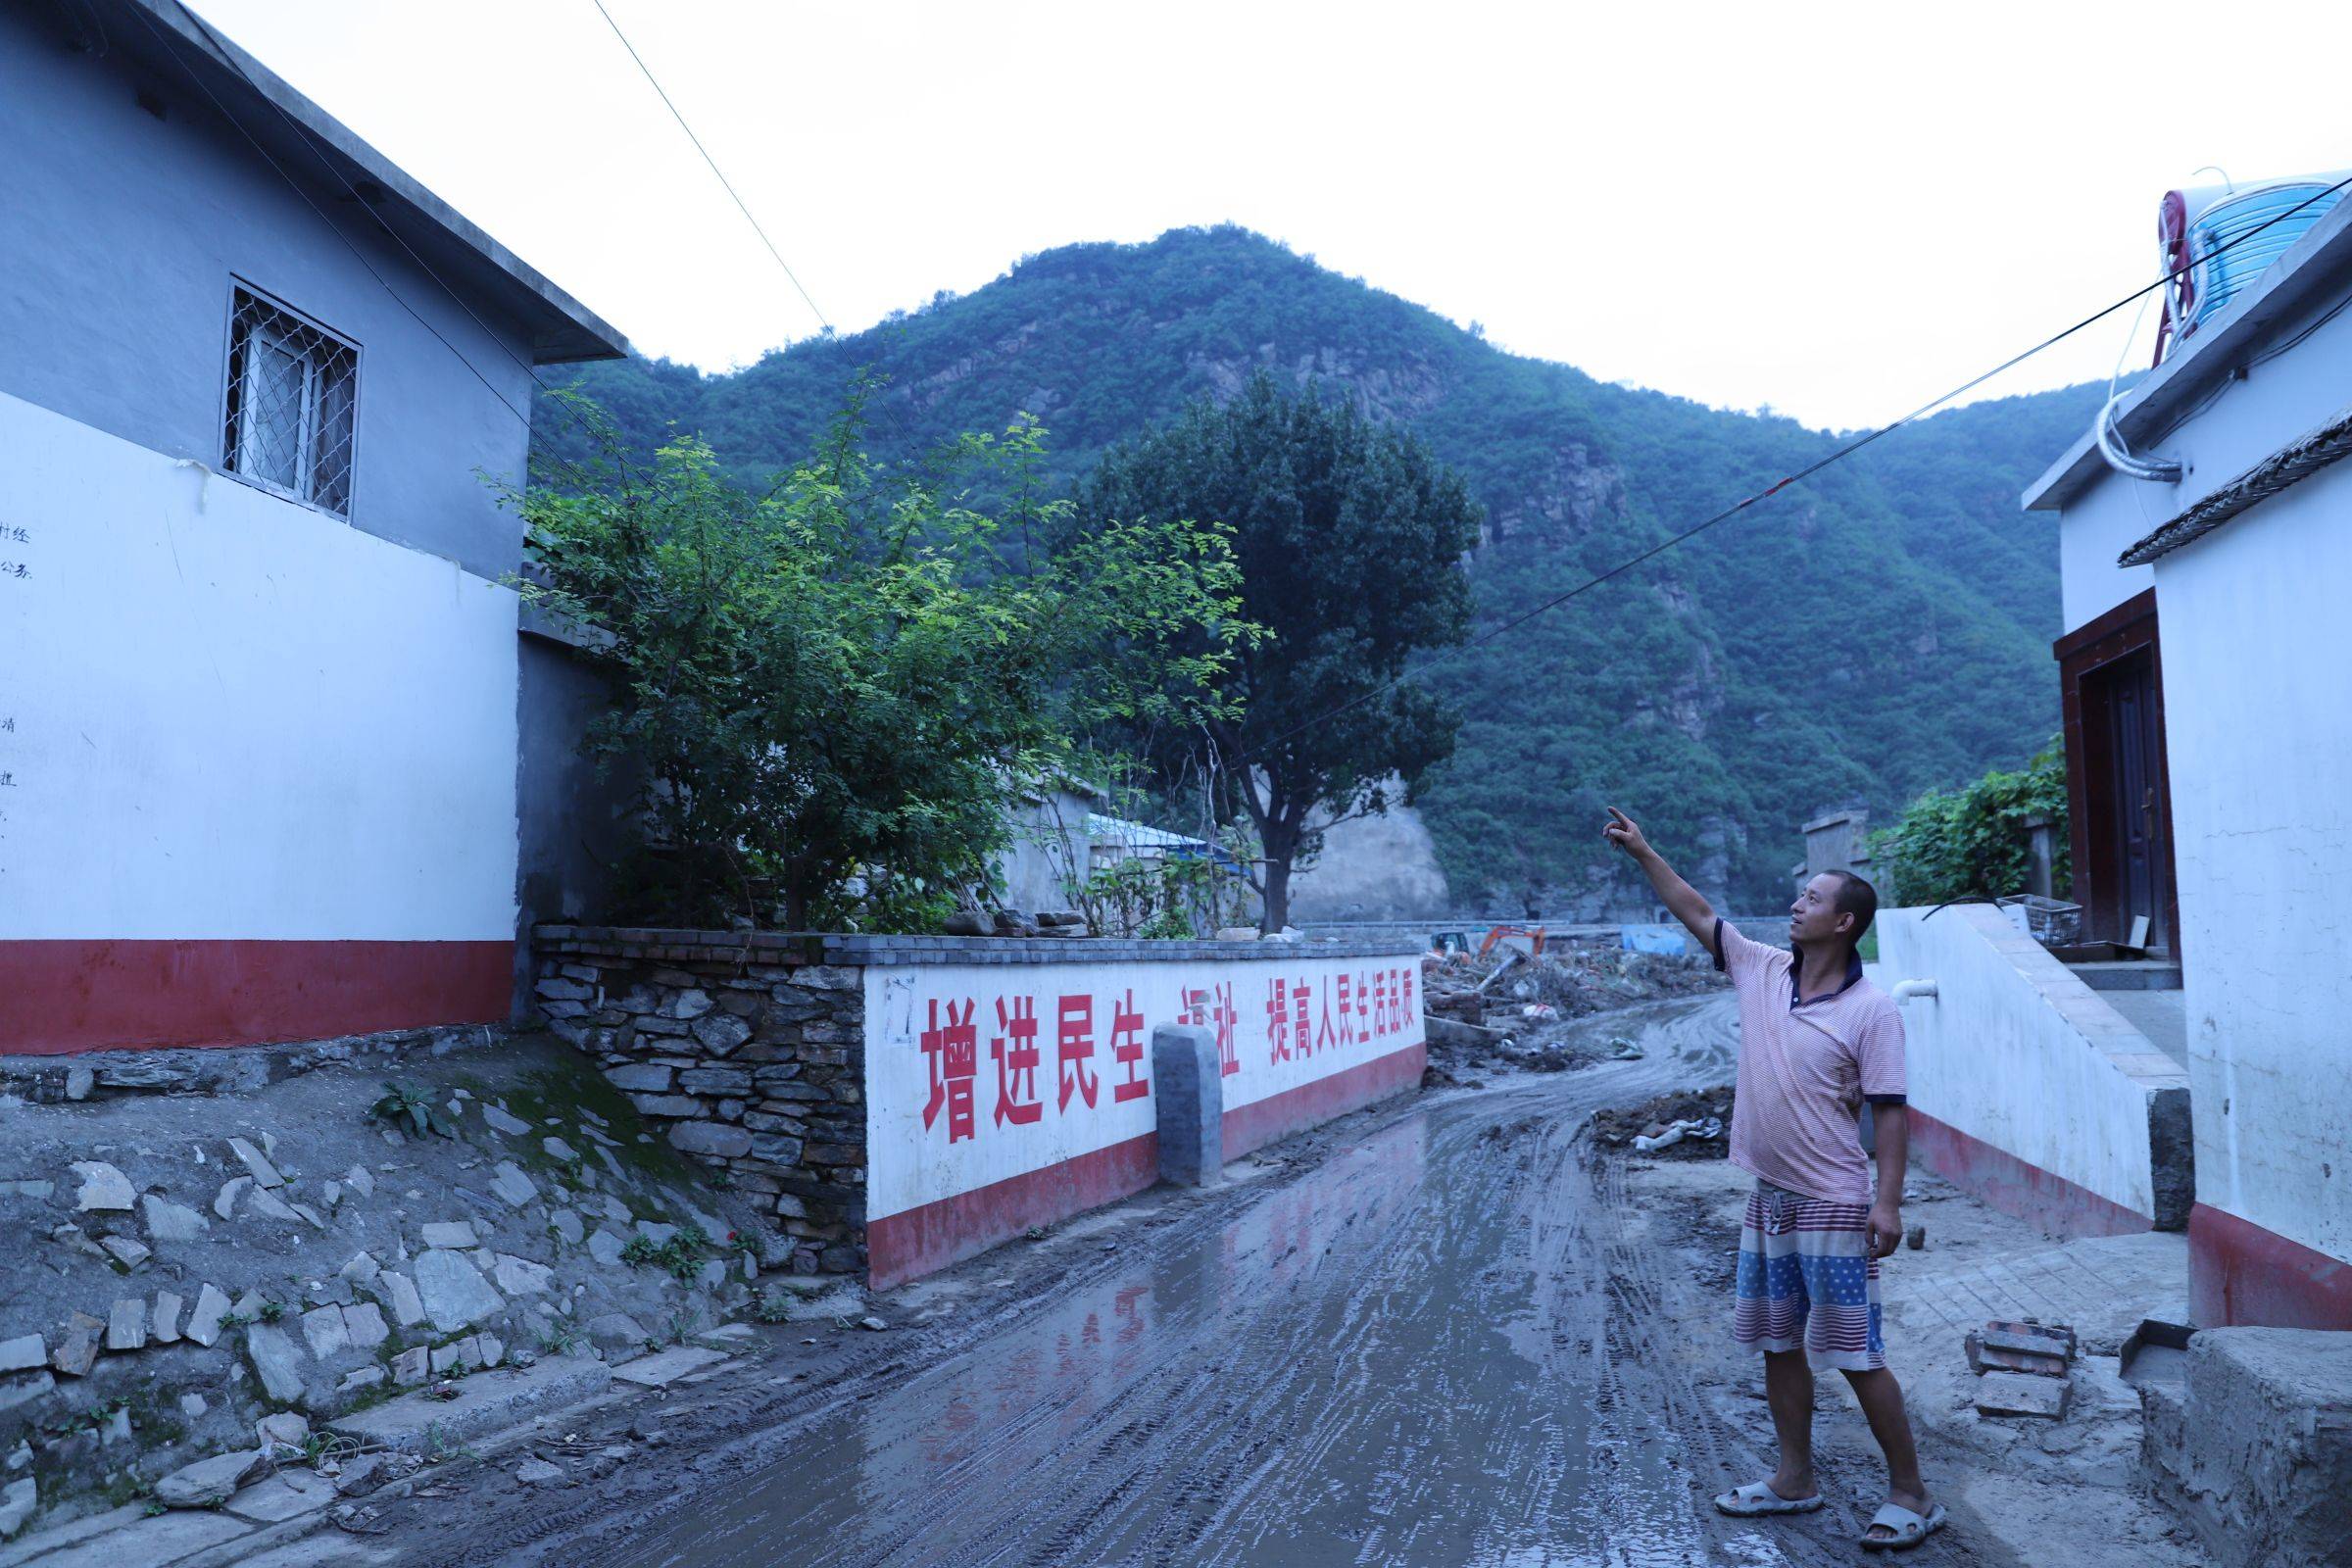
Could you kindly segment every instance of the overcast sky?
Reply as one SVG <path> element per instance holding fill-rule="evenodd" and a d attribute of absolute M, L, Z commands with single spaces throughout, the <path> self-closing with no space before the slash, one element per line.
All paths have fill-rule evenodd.
<path fill-rule="evenodd" d="M 827 4 L 606 0 L 832 323 L 852 332 L 943 290 L 972 291 L 1032 251 L 1230 220 L 1466 324 L 1476 319 L 1498 346 L 1726 407 L 1771 406 L 1816 425 L 1856 426 L 1895 416 L 2154 276 L 2156 201 L 2214 164 L 2240 180 L 2352 165 L 2342 107 L 2340 43 L 2307 30 L 2329 7 L 2205 6 L 1562 5 L 1220 3 Z M 205 17 L 627 334 L 640 349 L 721 370 L 817 326 L 587 0 L 199 0 Z M 1984 390 L 1991 396 L 2108 375 L 2132 322 L 2129 311 Z"/>

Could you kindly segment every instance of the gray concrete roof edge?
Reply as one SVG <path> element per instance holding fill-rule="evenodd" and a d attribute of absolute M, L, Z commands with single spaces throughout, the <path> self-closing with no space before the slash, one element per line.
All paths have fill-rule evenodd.
<path fill-rule="evenodd" d="M 2229 373 L 2233 356 L 2261 339 L 2278 319 L 2352 265 L 2352 192 L 2319 219 L 2305 235 L 2212 322 L 2181 345 L 2124 398 L 2118 409 L 2117 423 L 2127 441 L 2138 436 L 2190 400 L 2218 377 Z M 2060 510 L 2105 467 L 2092 436 L 2086 431 L 2021 495 L 2023 510 Z"/>
<path fill-rule="evenodd" d="M 517 286 L 526 323 L 532 327 L 533 363 L 554 364 L 627 357 L 632 351 L 626 337 L 269 69 L 207 21 L 200 24 L 178 0 L 114 0 L 134 11 L 222 67 L 230 91 L 257 95 L 274 111 L 282 111 L 308 135 L 365 174 L 411 211 Z"/>

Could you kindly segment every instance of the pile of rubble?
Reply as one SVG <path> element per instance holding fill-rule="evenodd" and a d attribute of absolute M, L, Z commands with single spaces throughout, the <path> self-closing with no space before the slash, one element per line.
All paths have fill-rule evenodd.
<path fill-rule="evenodd" d="M 941 927 L 942 934 L 953 936 L 1019 938 L 1085 938 L 1094 934 L 1084 915 L 1074 911 L 1042 911 L 1034 913 L 1016 909 L 958 909 L 946 916 Z"/>
<path fill-rule="evenodd" d="M 1993 1321 L 1966 1335 L 1963 1343 L 1971 1371 L 1979 1376 L 1976 1409 L 1984 1416 L 2027 1416 L 2057 1420 L 2066 1415 L 2071 1390 L 2069 1371 L 2078 1341 L 2072 1326 L 2026 1321 Z"/>
<path fill-rule="evenodd" d="M 235 1095 L 103 1095 L 52 1104 L 0 1100 L 11 1133 L 0 1195 L 0 1539 L 133 1499 L 201 1511 L 254 1475 L 256 1423 L 338 1425 L 434 1390 L 507 1383 L 528 1368 L 595 1367 L 686 1342 L 763 1302 L 762 1286 L 822 1289 L 818 1279 L 769 1278 L 798 1267 L 802 1247 L 770 1211 L 775 1200 L 742 1187 L 713 1188 L 620 1095 L 552 1040 L 521 1041 L 402 1064 L 398 1090 L 334 1066 L 271 1082 L 272 1062 L 252 1065 L 261 1090 Z"/>
<path fill-rule="evenodd" d="M 1442 1072 L 1495 1065 L 1538 1071 L 1570 1070 L 1612 1055 L 1611 1043 L 1570 1045 L 1564 1038 L 1569 1021 L 1638 1003 L 1718 989 L 1725 983 L 1706 957 L 1648 954 L 1586 945 L 1558 945 L 1533 956 L 1513 947 L 1486 955 L 1431 955 L 1423 959 L 1423 994 L 1431 1062 Z"/>
<path fill-rule="evenodd" d="M 1593 1115 L 1589 1130 L 1595 1144 L 1658 1159 L 1704 1160 L 1725 1158 L 1736 1097 L 1730 1086 L 1707 1091 L 1668 1093 L 1636 1107 L 1600 1110 Z"/>

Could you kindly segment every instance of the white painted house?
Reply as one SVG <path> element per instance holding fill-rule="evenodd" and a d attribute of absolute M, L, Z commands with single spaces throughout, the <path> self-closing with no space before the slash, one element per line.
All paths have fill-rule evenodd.
<path fill-rule="evenodd" d="M 2195 1202 L 2188 1216 L 2194 1315 L 2201 1325 L 2257 1324 L 2352 1329 L 2352 675 L 2347 675 L 2346 623 L 2352 616 L 2352 201 L 2297 215 L 2305 231 L 2264 268 L 2241 267 L 2219 300 L 2207 267 L 2168 303 L 2172 339 L 2164 361 L 2115 405 L 2105 443 L 2087 433 L 2026 493 L 2026 507 L 2060 514 L 2066 635 L 2061 639 L 2077 856 L 2090 936 L 2124 941 L 2136 918 L 2181 967 L 2194 1137 Z M 2184 239 L 2199 250 L 2199 216 L 2230 193 L 2187 193 Z M 2247 231 L 2215 221 L 2204 242 Z"/>
<path fill-rule="evenodd" d="M 518 611 L 521 527 L 483 481 L 523 475 L 535 366 L 620 355 L 619 335 L 185 9 L 166 0 L 0 1 L 0 145 L 9 171 L 0 257 L 0 1054 L 261 1043 L 509 1018 L 516 989 L 518 925 L 561 914 L 577 858 L 575 721 L 594 681 Z"/>

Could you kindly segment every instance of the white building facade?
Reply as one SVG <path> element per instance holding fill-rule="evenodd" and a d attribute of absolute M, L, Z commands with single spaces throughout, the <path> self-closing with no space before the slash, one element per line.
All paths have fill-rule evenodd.
<path fill-rule="evenodd" d="M 2088 935 L 2123 941 L 2122 916 L 2149 917 L 2152 945 L 2172 951 L 2183 970 L 2197 1199 L 2189 1216 L 2193 1309 L 2200 1326 L 2247 1324 L 2352 1329 L 2352 678 L 2345 673 L 2344 621 L 2352 607 L 2352 203 L 2334 207 L 2269 270 L 2180 345 L 2117 407 L 2114 428 L 2134 458 L 2178 466 L 2176 478 L 2136 477 L 2114 466 L 2085 436 L 2026 494 L 2027 507 L 2059 512 L 2065 587 L 2068 745 L 2075 771 L 2077 874 L 2089 873 Z M 2126 759 L 2127 742 L 2135 730 L 2149 754 Z"/>
<path fill-rule="evenodd" d="M 508 1019 L 517 991 L 517 929 L 537 912 L 528 886 L 563 880 L 533 837 L 533 769 L 571 756 L 577 726 L 547 730 L 537 694 L 575 679 L 559 645 L 525 625 L 513 581 L 522 563 L 520 526 L 484 478 L 519 482 L 528 456 L 533 366 L 623 354 L 618 335 L 182 8 L 147 0 L 95 0 L 69 8 L 0 0 L 0 142 L 12 171 L 0 250 L 0 1054 L 239 1045 Z"/>

